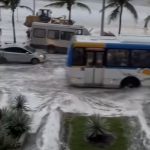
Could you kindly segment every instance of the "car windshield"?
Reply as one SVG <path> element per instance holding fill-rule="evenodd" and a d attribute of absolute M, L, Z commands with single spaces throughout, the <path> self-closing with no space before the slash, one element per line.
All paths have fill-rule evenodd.
<path fill-rule="evenodd" d="M 25 46 L 26 49 L 33 53 L 36 51 L 35 49 L 29 46 Z"/>

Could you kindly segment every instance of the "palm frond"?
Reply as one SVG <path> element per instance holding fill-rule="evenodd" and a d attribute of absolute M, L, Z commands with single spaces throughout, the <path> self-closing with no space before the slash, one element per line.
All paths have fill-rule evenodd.
<path fill-rule="evenodd" d="M 0 8 L 6 9 L 10 9 L 10 6 L 1 5 Z"/>
<path fill-rule="evenodd" d="M 108 126 L 105 119 L 103 117 L 103 119 L 98 115 L 95 114 L 95 115 L 89 117 L 87 121 L 87 134 L 86 132 L 87 136 L 95 136 L 103 134 L 105 134 L 106 130 L 107 128 L 108 130 Z"/>
<path fill-rule="evenodd" d="M 19 148 L 19 142 L 18 144 L 17 139 L 15 139 L 10 135 L 8 135 L 8 132 L 6 128 L 2 125 L 0 125 L 0 150 L 16 150 L 14 149 Z"/>
<path fill-rule="evenodd" d="M 27 9 L 28 10 L 32 12 L 32 15 L 34 13 L 33 9 L 27 6 L 21 5 L 18 6 L 18 7 Z"/>
<path fill-rule="evenodd" d="M 85 4 L 78 2 L 75 4 L 82 9 L 84 9 L 88 10 L 89 13 L 91 13 L 91 9 Z"/>
<path fill-rule="evenodd" d="M 8 134 L 13 136 L 15 138 L 19 138 L 19 137 L 30 129 L 31 120 L 29 116 L 30 115 L 25 114 L 24 112 L 20 112 L 12 111 L 12 116 L 13 117 L 9 118 L 8 123 L 8 130 L 9 130 Z"/>
<path fill-rule="evenodd" d="M 134 6 L 128 2 L 126 3 L 125 3 L 124 7 L 126 7 L 133 15 L 136 21 L 138 19 L 138 15 L 136 10 Z"/>
<path fill-rule="evenodd" d="M 63 2 L 57 2 L 53 3 L 50 4 L 44 6 L 46 7 L 53 7 L 60 8 L 64 6 L 66 4 Z"/>
<path fill-rule="evenodd" d="M 15 98 L 15 99 L 12 104 L 11 108 L 12 108 L 19 111 L 22 110 L 20 111 L 25 111 L 29 110 L 29 107 L 27 105 L 27 101 L 25 96 L 21 95 L 20 95 L 16 97 Z"/>
<path fill-rule="evenodd" d="M 117 18 L 119 14 L 119 7 L 117 7 L 117 8 L 113 10 L 109 16 L 108 24 L 109 23 L 110 24 L 112 20 L 118 19 Z"/>
<path fill-rule="evenodd" d="M 15 139 L 10 136 L 6 134 L 2 134 L 4 135 L 0 136 L 0 150 L 14 150 L 19 148 L 20 146 L 20 145 L 17 140 L 18 139 Z"/>
<path fill-rule="evenodd" d="M 10 110 L 7 108 L 2 108 L 1 111 L 1 120 L 6 120 L 8 117 L 9 119 L 9 117 L 11 114 Z"/>
<path fill-rule="evenodd" d="M 2 3 L 0 4 L 9 5 L 10 1 L 11 0 L 1 0 L 0 2 Z"/>
<path fill-rule="evenodd" d="M 16 8 L 19 4 L 21 0 L 1 0 L 0 2 L 7 8 L 8 7 L 12 9 L 13 10 L 17 9 Z"/>
<path fill-rule="evenodd" d="M 148 16 L 143 20 L 145 21 L 144 28 L 147 28 L 148 24 L 150 20 L 150 15 Z"/>
<path fill-rule="evenodd" d="M 102 9 L 98 12 L 103 12 L 105 10 L 109 8 L 111 8 L 117 5 L 114 3 L 110 3 L 112 4 L 108 4 L 108 5 L 103 8 L 105 9 Z"/>

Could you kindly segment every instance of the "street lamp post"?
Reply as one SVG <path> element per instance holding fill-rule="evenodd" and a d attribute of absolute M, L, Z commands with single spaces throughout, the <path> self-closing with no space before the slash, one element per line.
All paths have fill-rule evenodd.
<path fill-rule="evenodd" d="M 102 36 L 104 32 L 104 24 L 105 12 L 105 8 L 104 10 L 105 6 L 105 0 L 103 0 L 102 3 L 102 9 L 101 22 L 101 28 L 100 35 Z"/>

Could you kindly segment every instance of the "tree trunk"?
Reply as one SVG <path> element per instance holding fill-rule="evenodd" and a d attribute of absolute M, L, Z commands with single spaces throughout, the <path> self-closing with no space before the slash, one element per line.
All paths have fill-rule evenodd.
<path fill-rule="evenodd" d="M 68 19 L 70 23 L 71 20 L 71 7 L 72 6 L 68 7 L 69 14 Z"/>
<path fill-rule="evenodd" d="M 102 10 L 101 21 L 101 28 L 100 35 L 102 36 L 104 33 L 104 27 L 105 13 L 105 8 L 104 10 L 105 6 L 105 0 L 103 0 L 102 4 L 102 8 L 103 12 Z"/>
<path fill-rule="evenodd" d="M 12 10 L 12 21 L 13 33 L 13 37 L 14 43 L 16 43 L 16 39 L 15 26 L 14 14 L 14 10 Z"/>
<path fill-rule="evenodd" d="M 122 22 L 122 16 L 123 10 L 123 6 L 121 6 L 120 14 L 119 19 L 119 29 L 118 34 L 122 33 L 121 32 Z"/>

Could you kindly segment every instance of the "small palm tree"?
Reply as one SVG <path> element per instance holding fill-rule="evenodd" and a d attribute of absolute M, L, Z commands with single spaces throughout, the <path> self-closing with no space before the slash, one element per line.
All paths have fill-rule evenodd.
<path fill-rule="evenodd" d="M 26 133 L 27 133 L 30 128 L 31 120 L 29 115 L 25 112 L 27 109 L 26 104 L 26 100 L 24 96 L 20 95 L 16 97 L 13 106 L 0 109 L 0 150 L 14 150 L 19 148 L 20 146 L 19 140 L 22 135 Z"/>
<path fill-rule="evenodd" d="M 11 108 L 12 106 L 12 109 L 19 111 L 25 111 L 29 110 L 29 107 L 27 105 L 27 101 L 25 96 L 21 95 L 18 96 L 14 98 L 16 99 L 13 101 Z"/>
<path fill-rule="evenodd" d="M 89 117 L 87 123 L 87 135 L 90 137 L 95 137 L 99 135 L 103 135 L 106 134 L 106 128 L 107 130 L 109 126 L 108 125 L 105 120 L 106 119 L 103 119 L 98 115 L 95 114 L 95 115 Z"/>
<path fill-rule="evenodd" d="M 145 21 L 144 28 L 147 28 L 148 24 L 150 20 L 150 15 L 148 16 L 143 20 Z"/>
<path fill-rule="evenodd" d="M 101 118 L 100 116 L 95 114 L 95 115 L 89 117 L 87 121 L 87 125 L 86 138 L 88 141 L 89 142 L 90 142 L 94 144 L 98 144 L 98 145 L 100 144 L 109 145 L 115 140 L 115 136 L 111 133 L 109 132 L 110 126 L 106 120 L 105 118 Z"/>
<path fill-rule="evenodd" d="M 67 6 L 67 10 L 69 11 L 68 19 L 70 23 L 71 22 L 71 18 L 72 6 L 75 5 L 83 9 L 89 10 L 87 11 L 90 13 L 91 13 L 91 9 L 85 4 L 80 2 L 77 0 L 50 0 L 50 1 L 54 2 L 45 6 L 46 7 L 51 6 L 59 8 L 63 7 L 65 5 Z"/>
<path fill-rule="evenodd" d="M 29 115 L 28 115 L 23 112 L 21 112 L 11 111 L 12 115 L 11 116 L 8 120 L 7 122 L 8 126 L 7 128 L 8 130 L 8 135 L 10 135 L 15 138 L 19 139 L 20 138 L 22 134 L 26 133 L 30 128 L 31 119 L 30 119 Z"/>
<path fill-rule="evenodd" d="M 19 144 L 16 138 L 12 137 L 13 136 L 9 134 L 9 130 L 8 128 L 9 126 L 8 121 L 10 117 L 12 118 L 11 114 L 12 116 L 12 114 L 10 110 L 6 108 L 4 108 L 0 110 L 1 114 L 0 125 L 0 150 L 11 150 L 9 149 L 14 150 L 17 148 L 19 148 Z"/>
<path fill-rule="evenodd" d="M 14 15 L 15 11 L 18 6 L 20 2 L 20 0 L 2 0 L 0 1 L 3 5 L 2 4 L 1 8 L 7 8 L 11 9 L 12 13 L 12 20 L 13 34 L 14 43 L 16 43 L 16 37 L 15 26 L 15 22 Z"/>
<path fill-rule="evenodd" d="M 110 24 L 112 20 L 115 20 L 119 15 L 119 27 L 118 34 L 119 34 L 121 33 L 122 21 L 123 8 L 125 7 L 127 9 L 132 13 L 136 21 L 138 18 L 138 16 L 136 10 L 132 4 L 129 2 L 133 0 L 108 0 L 108 5 L 106 6 L 105 7 L 102 11 L 103 11 L 108 8 L 112 8 L 115 7 L 115 8 L 111 13 L 109 17 L 109 22 Z"/>

